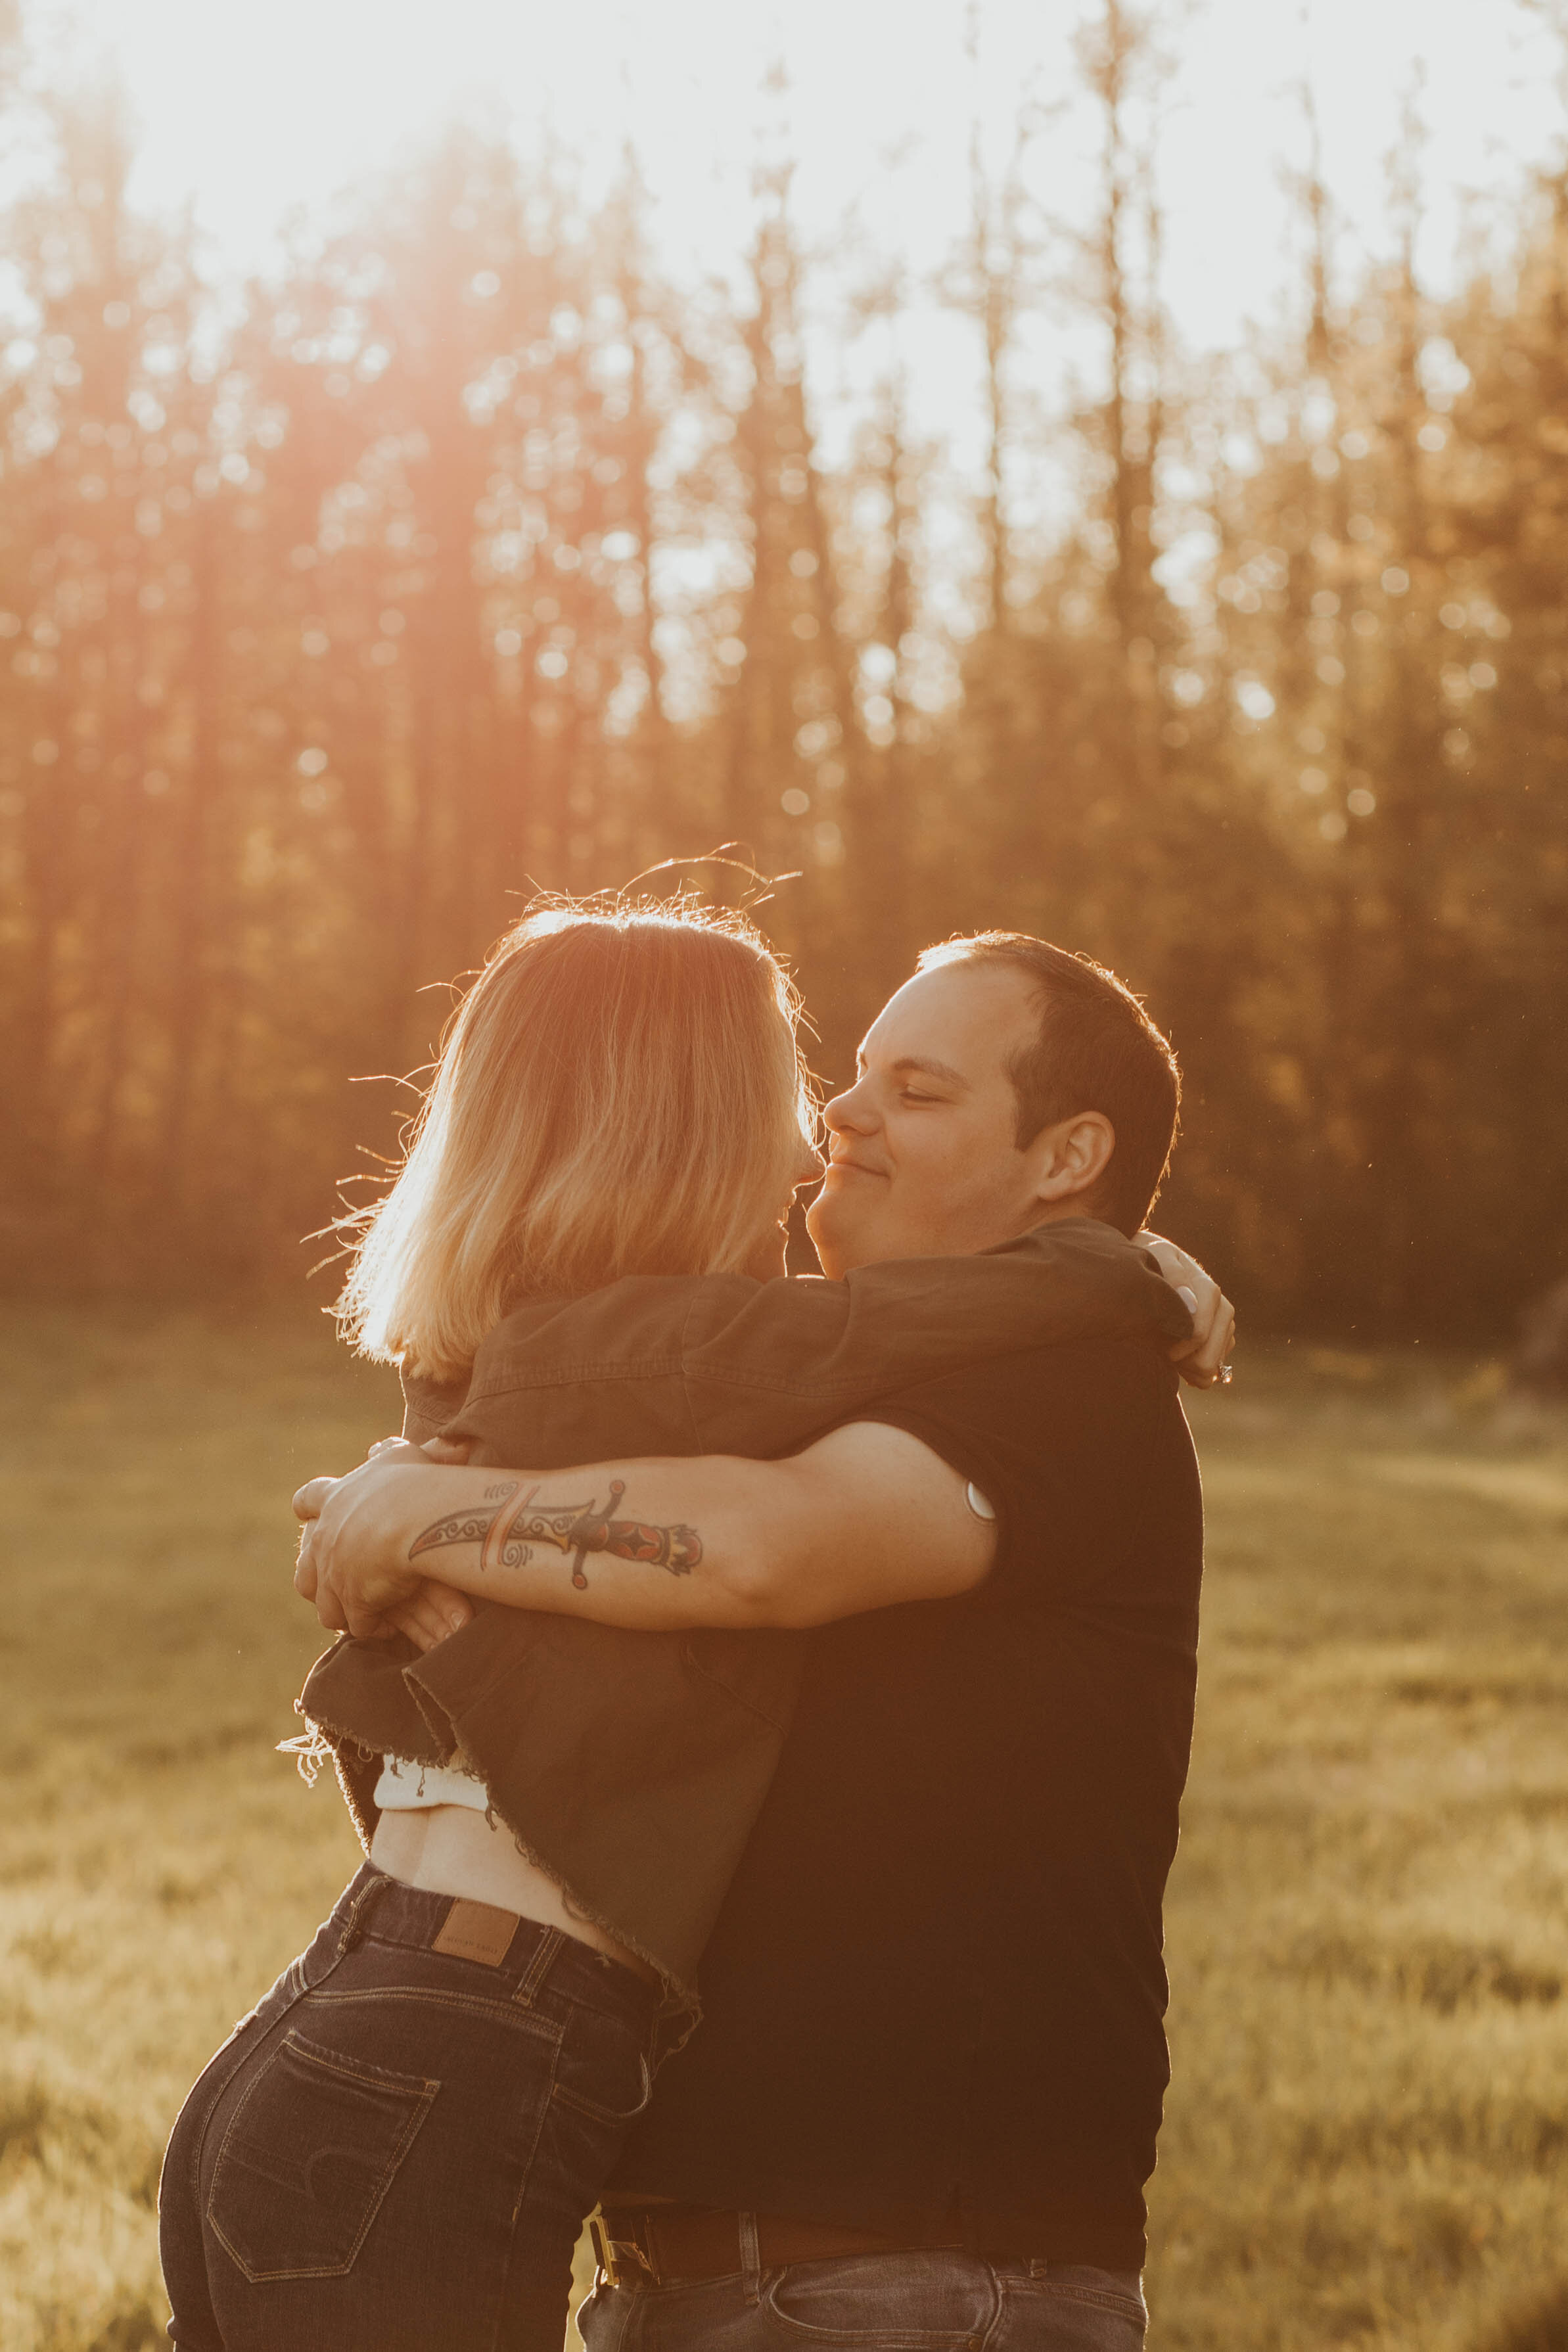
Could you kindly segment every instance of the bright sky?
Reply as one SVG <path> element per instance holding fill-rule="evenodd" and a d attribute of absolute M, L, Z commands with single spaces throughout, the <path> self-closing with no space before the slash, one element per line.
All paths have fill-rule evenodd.
<path fill-rule="evenodd" d="M 489 111 L 527 128 L 545 116 L 606 175 L 629 132 L 658 201 L 658 236 L 675 268 L 724 268 L 748 241 L 750 171 L 760 127 L 784 135 L 799 162 L 794 207 L 806 237 L 826 239 L 852 206 L 875 242 L 902 247 L 918 282 L 940 262 L 964 222 L 967 139 L 975 116 L 1000 155 L 1021 93 L 1032 86 L 1046 101 L 1071 87 L 1071 35 L 1096 0 L 979 0 L 979 69 L 965 58 L 965 0 L 31 0 L 27 11 L 47 79 L 114 54 L 143 129 L 135 193 L 160 209 L 193 198 L 218 269 L 265 265 L 279 220 L 390 161 L 456 105 Z M 1280 163 L 1304 153 L 1297 84 L 1310 74 L 1321 113 L 1326 175 L 1343 215 L 1342 256 L 1386 247 L 1385 161 L 1415 64 L 1428 136 L 1423 266 L 1436 286 L 1450 274 L 1464 189 L 1515 188 L 1530 163 L 1552 154 L 1564 121 L 1557 52 L 1519 0 L 1186 0 L 1162 150 L 1167 226 L 1166 295 L 1187 341 L 1214 347 L 1277 310 L 1299 279 Z M 918 423 L 974 454 L 972 337 L 930 304 L 907 344 Z M 1088 117 L 1068 110 L 1040 146 L 1037 187 L 1052 208 L 1079 216 L 1093 184 Z M 1063 304 L 1048 330 L 1059 352 L 1094 363 Z M 787 68 L 788 96 L 764 100 L 759 81 L 775 58 Z"/>
<path fill-rule="evenodd" d="M 964 0 L 32 0 L 27 13 L 42 43 L 80 69 L 107 49 L 117 56 L 145 132 L 139 190 L 160 205 L 195 194 L 200 218 L 227 257 L 257 260 L 288 205 L 318 203 L 362 170 L 377 165 L 456 102 L 484 103 L 521 121 L 548 112 L 566 136 L 612 156 L 629 130 L 658 195 L 670 246 L 713 255 L 743 233 L 746 164 L 766 109 L 756 94 L 761 70 L 774 57 L 787 66 L 802 219 L 823 230 L 852 202 L 884 228 L 896 223 L 917 259 L 931 260 L 963 217 L 964 152 L 972 111 L 998 129 L 1032 76 L 1047 99 L 1066 84 L 1071 30 L 1092 0 L 982 0 L 979 77 L 964 59 Z M 1310 71 L 1321 111 L 1328 177 L 1354 227 L 1371 244 L 1383 238 L 1383 164 L 1414 59 L 1425 69 L 1431 202 L 1428 267 L 1447 266 L 1459 187 L 1493 185 L 1549 149 L 1562 119 L 1552 41 L 1516 0 L 1197 0 L 1186 12 L 1166 143 L 1171 296 L 1188 336 L 1205 344 L 1231 336 L 1244 313 L 1268 310 L 1285 230 L 1277 161 L 1301 152 L 1291 83 Z M 901 170 L 889 171 L 889 150 L 913 141 Z"/>

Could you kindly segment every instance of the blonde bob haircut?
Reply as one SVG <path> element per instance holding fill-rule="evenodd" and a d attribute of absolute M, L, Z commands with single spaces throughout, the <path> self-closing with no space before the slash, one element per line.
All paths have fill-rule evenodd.
<path fill-rule="evenodd" d="M 816 1103 L 799 1045 L 800 1002 L 781 965 L 745 918 L 678 902 L 554 901 L 531 909 L 498 943 L 453 1017 L 397 1176 L 380 1202 L 345 1222 L 361 1234 L 336 1311 L 342 1330 L 365 1355 L 444 1379 L 466 1369 L 484 1336 L 528 1293 L 579 1294 L 629 1276 L 746 1271 L 786 1209 L 816 1122 Z"/>

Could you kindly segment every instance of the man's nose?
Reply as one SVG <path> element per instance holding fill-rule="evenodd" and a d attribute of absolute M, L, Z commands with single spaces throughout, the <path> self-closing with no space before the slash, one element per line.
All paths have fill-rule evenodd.
<path fill-rule="evenodd" d="M 836 1133 L 849 1130 L 869 1133 L 876 1122 L 866 1081 L 860 1080 L 827 1103 L 823 1113 L 825 1123 L 829 1130 Z"/>

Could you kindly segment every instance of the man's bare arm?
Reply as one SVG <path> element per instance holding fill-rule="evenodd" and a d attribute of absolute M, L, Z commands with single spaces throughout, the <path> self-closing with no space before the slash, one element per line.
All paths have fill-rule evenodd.
<path fill-rule="evenodd" d="M 881 1423 L 850 1423 L 787 1462 L 763 1463 L 718 1456 L 602 1465 L 554 1474 L 371 1464 L 342 1480 L 312 1482 L 295 1500 L 307 1525 L 297 1580 L 328 1625 L 370 1635 L 384 1630 L 426 1576 L 480 1598 L 652 1631 L 687 1626 L 805 1626 L 902 1601 L 951 1596 L 980 1583 L 992 1565 L 996 1528 L 970 1509 L 962 1477 L 919 1439 Z"/>

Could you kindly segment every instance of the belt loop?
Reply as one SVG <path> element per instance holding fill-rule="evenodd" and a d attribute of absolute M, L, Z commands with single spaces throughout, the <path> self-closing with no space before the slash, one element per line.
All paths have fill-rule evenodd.
<path fill-rule="evenodd" d="M 387 1876 L 378 1871 L 360 1890 L 352 1904 L 340 1937 L 336 1956 L 340 1961 L 355 1948 L 366 1932 L 366 1915 L 374 1903 L 391 1882 Z"/>
<path fill-rule="evenodd" d="M 531 2007 L 553 1961 L 566 1941 L 563 1932 L 552 1927 L 542 1930 L 538 1946 L 513 1996 L 514 2002 L 524 2007 Z"/>
<path fill-rule="evenodd" d="M 742 2210 L 738 2215 L 742 2283 L 743 2299 L 748 2305 L 756 2306 L 761 2301 L 761 2265 L 756 2213 Z"/>

